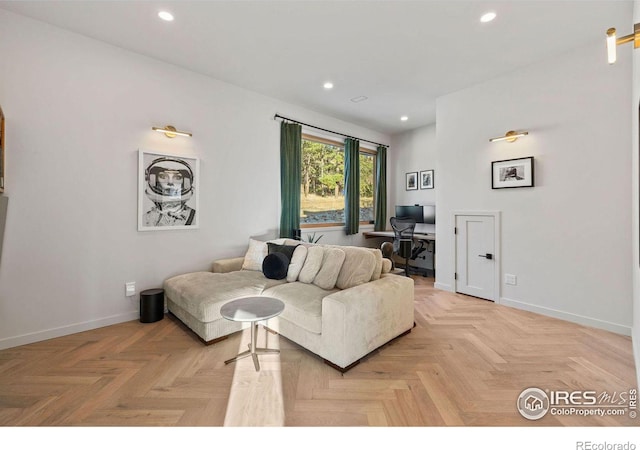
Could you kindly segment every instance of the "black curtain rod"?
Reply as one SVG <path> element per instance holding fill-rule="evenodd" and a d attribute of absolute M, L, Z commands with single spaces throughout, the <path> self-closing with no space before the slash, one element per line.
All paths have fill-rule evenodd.
<path fill-rule="evenodd" d="M 390 145 L 378 143 L 370 140 L 362 139 L 352 136 L 318 127 L 285 117 L 275 113 L 274 120 L 279 118 L 287 121 L 302 125 L 323 131 L 342 136 L 349 138 L 374 144 L 378 146 L 382 146 L 388 148 Z"/>

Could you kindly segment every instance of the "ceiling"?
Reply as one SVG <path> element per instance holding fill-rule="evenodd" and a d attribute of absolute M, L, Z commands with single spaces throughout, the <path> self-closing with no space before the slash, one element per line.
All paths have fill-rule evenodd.
<path fill-rule="evenodd" d="M 1 8 L 39 20 L 251 90 L 378 131 L 392 134 L 435 122 L 435 101 L 439 97 L 578 47 L 601 42 L 606 65 L 605 34 L 608 27 L 616 27 L 621 35 L 631 33 L 633 2 L 620 0 L 538 1 L 515 0 L 507 1 L 405 1 L 401 0 L 285 1 L 64 1 L 0 1 Z M 176 17 L 172 23 L 159 20 L 156 13 L 161 10 L 170 11 Z M 495 11 L 498 17 L 490 23 L 480 23 L 479 16 L 488 11 Z M 332 91 L 322 88 L 325 80 L 335 83 Z M 351 98 L 366 96 L 366 101 L 352 102 Z M 410 118 L 405 122 L 399 121 L 402 114 Z"/>

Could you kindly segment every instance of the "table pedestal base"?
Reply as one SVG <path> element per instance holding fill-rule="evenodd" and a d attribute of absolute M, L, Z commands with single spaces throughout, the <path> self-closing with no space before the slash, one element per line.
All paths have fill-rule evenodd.
<path fill-rule="evenodd" d="M 225 364 L 230 364 L 228 363 L 234 362 L 246 357 L 251 356 L 253 360 L 256 371 L 260 371 L 260 367 L 257 355 L 260 354 L 277 354 L 281 351 L 277 349 L 257 348 L 256 345 L 258 324 L 255 321 L 251 326 L 251 342 L 252 343 L 248 344 L 249 350 L 240 353 L 235 357 L 225 361 Z"/>

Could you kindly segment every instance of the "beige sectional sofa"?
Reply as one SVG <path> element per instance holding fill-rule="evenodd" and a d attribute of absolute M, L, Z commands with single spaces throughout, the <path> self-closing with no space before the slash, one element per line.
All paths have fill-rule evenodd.
<path fill-rule="evenodd" d="M 328 363 L 343 372 L 357 364 L 362 357 L 391 340 L 410 331 L 414 324 L 414 298 L 413 279 L 390 274 L 391 262 L 382 257 L 381 250 L 357 247 L 311 244 L 285 239 L 270 241 L 275 244 L 295 246 L 285 278 L 277 280 L 265 277 L 262 271 L 262 262 L 268 253 L 268 243 L 251 239 L 246 256 L 213 262 L 212 272 L 198 272 L 179 275 L 166 280 L 164 286 L 168 310 L 190 328 L 206 343 L 212 343 L 250 325 L 246 323 L 229 321 L 221 317 L 220 308 L 224 303 L 237 298 L 251 296 L 267 296 L 280 299 L 286 304 L 282 315 L 269 321 L 268 327 L 321 357 Z"/>

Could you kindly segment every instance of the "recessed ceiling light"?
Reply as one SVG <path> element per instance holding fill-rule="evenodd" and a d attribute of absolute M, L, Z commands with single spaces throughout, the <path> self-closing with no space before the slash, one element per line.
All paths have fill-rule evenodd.
<path fill-rule="evenodd" d="M 495 19 L 497 15 L 496 14 L 495 12 L 488 12 L 481 16 L 480 20 L 482 23 L 486 23 L 491 21 Z"/>
<path fill-rule="evenodd" d="M 403 116 L 399 119 L 402 121 L 406 121 L 408 120 L 408 116 Z"/>
<path fill-rule="evenodd" d="M 334 86 L 332 82 L 325 82 L 323 86 L 325 90 L 326 89 L 332 89 Z"/>
<path fill-rule="evenodd" d="M 165 21 L 172 21 L 174 20 L 174 16 L 170 13 L 166 11 L 161 11 L 158 13 L 158 17 Z"/>

